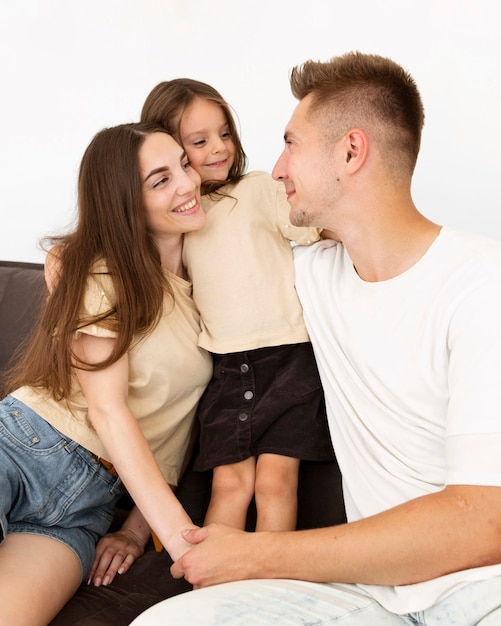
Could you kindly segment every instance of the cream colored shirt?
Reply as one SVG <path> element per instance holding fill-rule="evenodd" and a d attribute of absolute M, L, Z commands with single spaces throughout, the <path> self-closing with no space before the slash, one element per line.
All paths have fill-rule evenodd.
<path fill-rule="evenodd" d="M 197 404 L 211 376 L 212 366 L 210 355 L 196 345 L 200 329 L 199 316 L 192 298 L 192 287 L 190 283 L 168 272 L 168 277 L 174 293 L 175 305 L 167 293 L 164 302 L 164 313 L 159 323 L 150 334 L 137 340 L 129 351 L 129 408 L 138 421 L 162 472 L 169 484 L 177 485 L 181 468 L 187 449 Z M 75 376 L 75 390 L 71 401 L 56 401 L 46 393 L 36 388 L 24 387 L 11 394 L 30 407 L 58 430 L 100 457 L 110 459 L 107 451 L 90 424 L 87 415 L 87 405 Z M 94 274 L 89 280 L 85 301 L 85 309 L 92 314 L 109 310 L 113 297 L 112 282 L 107 274 Z M 101 325 L 83 327 L 80 332 L 97 336 L 114 337 L 117 333 Z"/>
<path fill-rule="evenodd" d="M 184 260 L 194 286 L 193 296 L 201 315 L 200 346 L 214 353 L 223 354 L 271 346 L 304 342 L 310 340 L 303 322 L 302 311 L 294 286 L 295 280 L 291 241 L 304 244 L 311 243 L 319 239 L 318 229 L 294 227 L 289 222 L 290 209 L 283 184 L 273 180 L 271 176 L 263 172 L 251 172 L 235 185 L 228 185 L 223 190 L 229 196 L 212 198 L 204 195 L 202 202 L 207 215 L 207 222 L 203 229 L 185 235 Z"/>

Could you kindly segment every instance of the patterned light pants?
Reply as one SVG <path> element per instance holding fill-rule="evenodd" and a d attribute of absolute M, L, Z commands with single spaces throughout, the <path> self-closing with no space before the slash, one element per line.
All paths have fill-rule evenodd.
<path fill-rule="evenodd" d="M 184 593 L 164 601 L 152 607 L 135 620 L 131 626 L 155 626 L 161 624 L 172 626 L 323 626 L 331 625 L 356 626 L 501 626 L 501 576 L 488 580 L 471 583 L 425 611 L 403 615 L 397 615 L 386 610 L 356 585 L 330 585 L 289 580 L 255 580 L 234 582 Z"/>

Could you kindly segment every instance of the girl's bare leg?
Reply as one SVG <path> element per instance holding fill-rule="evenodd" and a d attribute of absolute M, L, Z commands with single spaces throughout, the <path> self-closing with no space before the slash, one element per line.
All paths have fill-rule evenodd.
<path fill-rule="evenodd" d="M 34 534 L 15 533 L 7 535 L 0 547 L 0 626 L 46 626 L 76 591 L 81 581 L 81 569 L 80 562 L 74 552 L 67 545 L 48 537 Z"/>
<path fill-rule="evenodd" d="M 256 468 L 256 475 L 255 492 L 257 515 L 256 531 L 289 530 L 295 530 L 297 521 L 297 500 L 298 478 L 300 460 L 276 454 L 263 454 L 258 457 Z"/>
<path fill-rule="evenodd" d="M 211 499 L 205 519 L 205 525 L 214 522 L 218 522 L 244 530 L 245 528 L 248 508 L 254 493 L 256 462 L 255 456 L 237 463 L 214 467 Z"/>

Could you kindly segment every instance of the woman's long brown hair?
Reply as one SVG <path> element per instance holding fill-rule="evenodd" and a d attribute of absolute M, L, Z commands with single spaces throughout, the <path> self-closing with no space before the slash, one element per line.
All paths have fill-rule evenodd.
<path fill-rule="evenodd" d="M 107 367 L 122 357 L 127 351 L 136 335 L 148 332 L 157 323 L 162 312 L 164 293 L 170 287 L 162 269 L 159 251 L 148 228 L 143 204 L 138 152 L 147 135 L 156 132 L 166 132 L 164 128 L 150 124 L 126 124 L 102 130 L 95 136 L 85 152 L 80 167 L 78 182 L 78 221 L 74 231 L 66 235 L 45 238 L 44 244 L 56 245 L 59 256 L 58 280 L 43 306 L 38 323 L 30 339 L 16 360 L 16 365 L 7 375 L 4 393 L 26 385 L 46 388 L 55 399 L 67 398 L 71 393 L 74 368 L 99 369 Z M 77 362 L 72 350 L 72 343 L 77 329 L 93 323 L 105 324 L 116 330 L 117 336 L 112 354 L 103 362 L 96 364 Z M 113 285 L 115 299 L 113 308 L 98 317 L 82 318 L 81 310 L 88 277 L 99 260 L 104 262 Z"/>

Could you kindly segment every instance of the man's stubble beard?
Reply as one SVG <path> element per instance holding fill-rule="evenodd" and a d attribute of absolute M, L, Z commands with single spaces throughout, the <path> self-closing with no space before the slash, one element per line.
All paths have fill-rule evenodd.
<path fill-rule="evenodd" d="M 312 210 L 304 209 L 291 209 L 289 217 L 290 221 L 294 226 L 303 227 L 318 227 L 318 222 L 320 221 L 320 217 L 319 213 Z"/>

